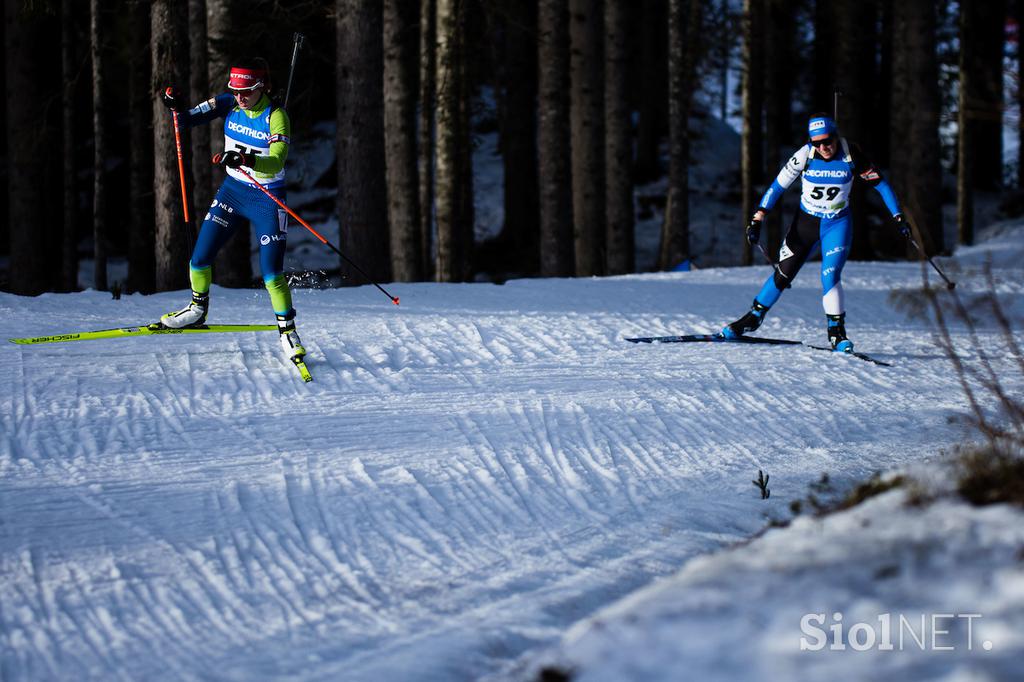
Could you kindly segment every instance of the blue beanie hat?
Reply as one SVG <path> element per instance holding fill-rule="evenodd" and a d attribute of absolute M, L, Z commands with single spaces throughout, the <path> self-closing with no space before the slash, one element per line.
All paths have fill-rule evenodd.
<path fill-rule="evenodd" d="M 811 117 L 808 124 L 808 136 L 812 137 L 837 133 L 837 126 L 834 120 L 828 116 L 820 115 Z"/>

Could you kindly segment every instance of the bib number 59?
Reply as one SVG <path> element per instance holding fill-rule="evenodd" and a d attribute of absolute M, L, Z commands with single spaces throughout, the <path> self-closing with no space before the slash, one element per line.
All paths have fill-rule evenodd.
<path fill-rule="evenodd" d="M 840 188 L 833 186 L 828 187 L 818 186 L 814 186 L 810 193 L 812 199 L 819 200 L 825 197 L 830 201 L 836 198 L 836 197 L 840 192 Z"/>

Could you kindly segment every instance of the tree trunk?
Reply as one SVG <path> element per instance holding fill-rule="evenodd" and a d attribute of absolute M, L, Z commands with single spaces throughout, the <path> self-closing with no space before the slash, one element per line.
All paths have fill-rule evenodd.
<path fill-rule="evenodd" d="M 383 0 L 337 0 L 336 9 L 337 65 L 337 111 L 338 211 L 342 251 L 374 280 L 386 281 L 391 277 L 388 239 L 383 116 Z M 363 278 L 347 262 L 341 261 L 342 274 L 354 284 L 363 284 Z"/>
<path fill-rule="evenodd" d="M 59 183 L 61 157 L 52 153 L 61 142 L 61 135 L 42 110 L 42 103 L 61 100 L 60 66 L 51 47 L 52 37 L 60 33 L 60 23 L 43 8 L 24 8 L 22 2 L 5 2 L 6 129 L 15 133 L 7 135 L 8 167 L 15 170 L 8 174 L 8 223 L 10 246 L 9 290 L 16 294 L 33 295 L 46 291 L 59 278 L 59 270 L 49 266 L 48 259 L 53 257 L 50 247 L 61 242 L 62 227 L 58 225 L 61 210 L 52 199 L 50 189 Z M 60 121 L 57 108 L 52 106 L 54 116 Z M 51 71 L 50 61 L 56 61 Z"/>
<path fill-rule="evenodd" d="M 129 208 L 130 224 L 128 238 L 128 281 L 127 288 L 128 292 L 152 293 L 155 288 L 154 192 L 153 174 L 154 170 L 153 107 L 154 89 L 151 85 L 150 50 L 149 38 L 150 17 L 148 0 L 132 0 L 129 6 L 130 27 L 128 88 L 130 154 L 129 163 Z"/>
<path fill-rule="evenodd" d="M 162 291 L 188 287 L 188 260 L 193 243 L 195 226 L 188 228 L 184 226 L 174 132 L 171 117 L 156 95 L 162 87 L 173 84 L 181 88 L 188 82 L 188 24 L 187 5 L 173 0 L 153 0 L 151 8 L 151 56 L 154 129 L 154 160 L 156 288 Z"/>
<path fill-rule="evenodd" d="M 419 220 L 418 235 L 421 278 L 431 280 L 433 273 L 434 185 L 434 144 L 436 100 L 436 21 L 437 15 L 436 0 L 421 0 L 420 11 L 420 106 L 418 130 L 419 204 Z"/>
<path fill-rule="evenodd" d="M 1014 0 L 1013 6 L 1016 23 L 1018 27 L 1017 58 L 1016 62 L 1018 77 L 1016 91 L 1018 112 L 1024 112 L 1024 50 L 1022 46 L 1024 39 L 1024 0 Z M 1018 146 L 1017 155 L 1017 192 L 1024 192 L 1024 144 L 1019 143 L 1024 140 L 1024 116 L 1019 113 L 1017 119 Z"/>
<path fill-rule="evenodd" d="M 473 173 L 472 106 L 467 49 L 467 14 L 471 11 L 467 8 L 459 14 L 460 23 L 457 29 L 460 48 L 459 62 L 462 73 L 458 79 L 459 85 L 459 120 L 457 127 L 460 132 L 457 145 L 458 161 L 458 215 L 456 223 L 459 246 L 459 260 L 457 267 L 461 281 L 472 281 L 475 271 L 474 263 L 475 249 L 475 218 Z"/>
<path fill-rule="evenodd" d="M 538 80 L 537 65 L 536 0 L 510 0 L 498 8 L 492 8 L 488 13 L 494 38 L 495 88 L 498 104 L 499 146 L 503 164 L 504 222 L 500 234 L 489 244 L 491 253 L 496 254 L 487 265 L 496 270 L 535 274 L 539 271 L 539 201 L 538 197 L 536 104 Z"/>
<path fill-rule="evenodd" d="M 419 236 L 419 212 L 416 146 L 416 84 L 415 61 L 417 45 L 416 20 L 416 0 L 384 0 L 383 26 L 384 30 L 384 133 L 386 152 L 386 170 L 391 261 L 394 279 L 398 281 L 414 281 L 422 279 Z"/>
<path fill-rule="evenodd" d="M 572 190 L 569 135 L 569 25 L 568 0 L 538 0 L 538 163 L 540 234 L 540 273 L 546 277 L 569 277 L 574 271 L 573 221 L 572 216 Z"/>
<path fill-rule="evenodd" d="M 693 70 L 696 58 L 696 43 L 701 21 L 701 3 L 697 0 L 669 0 L 668 23 L 669 67 L 669 163 L 670 167 L 666 209 L 662 230 L 659 258 L 659 268 L 664 269 L 674 268 L 690 258 L 689 231 L 689 121 L 694 79 Z"/>
<path fill-rule="evenodd" d="M 637 123 L 636 144 L 635 181 L 641 183 L 654 181 L 661 176 L 660 144 L 665 132 L 667 113 L 667 77 L 666 26 L 667 10 L 665 0 L 642 0 L 639 43 L 641 70 L 640 74 L 641 86 L 637 95 L 640 99 Z"/>
<path fill-rule="evenodd" d="M 838 36 L 846 28 L 837 26 L 837 2 L 844 2 L 848 0 L 814 0 L 813 15 L 814 35 L 812 47 L 811 75 L 812 79 L 812 97 L 810 105 L 812 112 L 822 111 L 831 114 L 833 109 L 834 93 L 838 87 L 836 80 L 836 64 L 838 60 Z"/>
<path fill-rule="evenodd" d="M 741 164 L 742 224 L 746 224 L 753 214 L 757 202 L 756 189 L 764 174 L 762 150 L 762 128 L 763 82 L 759 65 L 763 63 L 763 0 L 744 0 L 743 31 L 742 119 L 743 123 L 741 139 Z M 752 261 L 752 250 L 748 242 L 742 238 L 743 251 L 742 262 L 748 266 Z"/>
<path fill-rule="evenodd" d="M 74 3 L 70 0 L 62 0 L 61 7 L 62 78 L 63 86 L 62 111 L 63 115 L 63 230 L 61 244 L 61 273 L 60 290 L 65 291 L 75 291 L 78 287 L 77 228 L 78 200 L 75 155 L 77 141 L 74 128 L 76 110 L 75 99 L 77 76 L 75 53 Z"/>
<path fill-rule="evenodd" d="M 107 230 L 105 221 L 106 199 L 106 177 L 105 166 L 107 154 L 107 142 L 104 121 L 104 99 L 103 89 L 105 65 L 103 43 L 103 20 L 100 0 L 90 0 L 90 41 L 92 68 L 93 118 L 94 153 L 93 160 L 93 242 L 94 272 L 93 287 L 98 291 L 108 290 L 107 271 Z"/>
<path fill-rule="evenodd" d="M 974 214 L 974 134 L 976 126 L 972 112 L 972 104 L 976 102 L 978 87 L 976 79 L 983 78 L 977 43 L 979 37 L 977 24 L 979 11 L 971 8 L 971 2 L 960 6 L 959 25 L 960 39 L 959 62 L 957 165 L 957 215 L 958 243 L 972 246 L 975 237 Z"/>
<path fill-rule="evenodd" d="M 766 85 L 765 110 L 765 169 L 769 176 L 778 170 L 791 151 L 794 140 L 791 122 L 793 93 L 793 74 L 796 60 L 792 40 L 797 28 L 792 8 L 788 0 L 768 0 L 765 15 L 766 31 L 764 80 Z M 783 211 L 778 210 L 770 212 L 765 220 L 765 238 L 766 248 L 769 253 L 778 253 L 783 235 Z"/>
<path fill-rule="evenodd" d="M 581 276 L 603 275 L 606 223 L 604 204 L 605 187 L 604 154 L 605 138 L 603 108 L 603 62 L 602 57 L 603 23 L 602 0 L 570 0 L 571 82 L 571 124 L 573 207 L 576 275 Z"/>
<path fill-rule="evenodd" d="M 205 94 L 196 93 L 197 101 L 225 91 L 230 67 L 230 61 L 239 57 L 237 44 L 238 40 L 233 0 L 206 0 L 206 41 L 207 45 L 206 82 Z M 213 270 L 214 280 L 219 284 L 231 287 L 249 287 L 253 280 L 252 257 L 252 229 L 241 228 L 236 230 L 216 256 Z M 205 127 L 210 137 L 209 152 L 204 158 L 196 158 L 194 167 L 203 166 L 208 179 L 196 174 L 197 185 L 203 182 L 208 183 L 210 200 L 221 182 L 222 175 L 214 173 L 210 160 L 213 153 L 223 151 L 224 138 L 221 121 Z M 198 199 L 194 202 L 202 212 L 197 212 L 200 222 L 210 201 L 204 205 L 199 205 Z"/>
<path fill-rule="evenodd" d="M 436 279 L 442 282 L 460 281 L 464 278 L 461 236 L 464 232 L 459 222 L 462 215 L 462 199 L 461 192 L 462 178 L 460 144 L 464 136 L 461 127 L 463 121 L 461 103 L 462 81 L 464 77 L 461 28 L 462 17 L 457 13 L 461 7 L 456 0 L 437 0 L 436 43 L 437 77 L 436 150 L 436 170 L 435 191 L 437 231 L 437 252 Z"/>
<path fill-rule="evenodd" d="M 935 199 L 941 196 L 941 169 L 939 151 L 939 122 L 940 100 L 938 88 L 938 66 L 936 52 L 936 6 L 927 0 L 905 0 L 893 6 L 894 36 L 902 37 L 894 41 L 893 60 L 893 123 L 891 148 L 902 152 L 892 156 L 892 179 L 897 193 L 914 226 L 920 231 L 921 247 L 933 255 L 944 249 L 941 203 Z M 908 256 L 916 258 L 917 254 L 908 245 Z"/>
<path fill-rule="evenodd" d="M 729 4 L 730 0 L 720 0 L 718 7 L 718 20 L 720 24 L 720 31 L 717 37 L 719 58 L 720 59 L 719 70 L 720 89 L 719 96 L 719 119 L 724 122 L 728 120 L 729 114 L 728 104 L 729 100 L 729 74 L 731 63 L 731 50 L 733 42 L 733 33 L 731 29 L 731 14 Z"/>
<path fill-rule="evenodd" d="M 606 238 L 606 272 L 611 275 L 630 273 L 634 270 L 634 220 L 632 163 L 632 123 L 629 99 L 629 47 L 627 43 L 628 34 L 623 28 L 629 24 L 629 3 L 610 1 L 605 4 L 604 28 L 605 34 L 605 77 L 604 122 L 607 137 L 605 149 L 605 205 L 607 225 Z"/>
<path fill-rule="evenodd" d="M 194 105 L 212 96 L 208 75 L 207 11 L 206 0 L 188 0 L 188 13 L 190 44 L 190 87 L 189 106 Z M 202 125 L 189 129 L 192 157 L 192 173 L 194 184 L 193 195 L 189 197 L 193 213 L 196 217 L 196 228 L 200 227 L 204 216 L 213 199 L 213 183 L 211 141 L 212 134 L 210 125 Z"/>
<path fill-rule="evenodd" d="M 836 118 L 843 136 L 861 143 L 873 158 L 871 142 L 873 93 L 879 77 L 875 66 L 877 47 L 876 25 L 877 9 L 874 0 L 843 0 L 831 4 L 834 14 L 834 25 L 842 27 L 835 39 L 835 60 L 832 66 L 832 81 L 841 94 Z M 865 260 L 875 256 L 871 246 L 866 196 L 867 188 L 860 183 L 855 183 L 851 196 L 851 204 L 858 207 L 852 214 L 854 228 L 850 258 Z"/>
<path fill-rule="evenodd" d="M 205 0 L 206 10 L 207 76 L 211 95 L 226 91 L 231 59 L 239 55 L 232 55 L 232 46 L 236 39 L 233 13 L 235 0 Z M 223 140 L 217 143 L 216 136 L 211 136 L 213 150 L 222 151 Z"/>
<path fill-rule="evenodd" d="M 971 167 L 970 184 L 976 190 L 995 191 L 1001 190 L 1003 166 L 1002 155 L 1003 63 L 1005 43 L 1006 0 L 989 0 L 985 2 L 961 2 L 961 40 L 969 42 L 969 47 L 962 42 L 959 54 L 961 74 L 966 69 L 969 75 L 967 82 L 968 91 L 961 95 L 962 114 L 966 116 L 973 128 L 971 133 L 975 162 Z"/>
<path fill-rule="evenodd" d="M 878 81 L 874 88 L 875 98 L 872 105 L 874 114 L 871 119 L 873 124 L 871 140 L 874 160 L 882 168 L 890 168 L 889 132 L 892 125 L 891 119 L 892 105 L 891 101 L 892 93 L 893 16 L 892 2 L 880 1 L 879 64 Z"/>

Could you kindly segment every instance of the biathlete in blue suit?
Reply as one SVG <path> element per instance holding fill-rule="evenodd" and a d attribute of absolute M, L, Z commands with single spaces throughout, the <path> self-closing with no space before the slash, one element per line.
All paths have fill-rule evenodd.
<path fill-rule="evenodd" d="M 746 230 L 747 241 L 754 246 L 758 243 L 763 218 L 797 177 L 801 178 L 802 191 L 799 209 L 783 241 L 775 274 L 767 279 L 745 315 L 722 329 L 721 334 L 730 339 L 757 330 L 767 312 L 791 283 L 816 246 L 820 244 L 822 255 L 821 276 L 829 342 L 836 351 L 852 352 L 853 344 L 847 337 L 845 327 L 845 307 L 841 276 L 852 241 L 850 194 L 854 180 L 860 179 L 878 192 L 902 234 L 908 237 L 910 230 L 902 215 L 894 191 L 875 166 L 857 145 L 839 136 L 835 121 L 824 114 L 816 114 L 809 119 L 808 130 L 809 141 L 790 158 L 764 195 Z"/>
<path fill-rule="evenodd" d="M 262 275 L 276 315 L 282 347 L 289 357 L 303 357 L 305 352 L 296 330 L 290 289 L 283 271 L 287 232 L 287 214 L 255 185 L 246 174 L 284 202 L 285 165 L 290 141 L 290 122 L 285 110 L 272 104 L 267 94 L 270 89 L 269 68 L 264 60 L 257 58 L 243 61 L 230 69 L 228 90 L 188 110 L 180 94 L 173 88 L 163 91 L 162 100 L 168 108 L 179 113 L 179 120 L 185 128 L 203 124 L 218 118 L 224 118 L 224 151 L 213 156 L 213 163 L 226 169 L 227 175 L 204 219 L 189 265 L 192 300 L 186 308 L 164 315 L 160 320 L 166 327 L 179 328 L 203 325 L 207 316 L 214 258 L 233 233 L 247 221 L 252 225 L 260 244 L 259 250 Z"/>

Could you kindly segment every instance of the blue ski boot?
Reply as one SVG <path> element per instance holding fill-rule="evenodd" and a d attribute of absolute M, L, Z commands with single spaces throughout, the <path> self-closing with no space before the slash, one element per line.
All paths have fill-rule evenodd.
<path fill-rule="evenodd" d="M 721 330 L 720 335 L 728 339 L 735 339 L 747 333 L 757 330 L 763 321 L 765 315 L 769 309 L 760 303 L 755 299 L 750 310 L 743 316 L 737 320 L 727 325 Z"/>
<path fill-rule="evenodd" d="M 847 338 L 845 328 L 845 313 L 837 315 L 827 315 L 827 330 L 829 341 L 834 351 L 848 353 L 853 352 L 854 347 L 852 342 Z"/>

